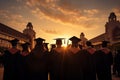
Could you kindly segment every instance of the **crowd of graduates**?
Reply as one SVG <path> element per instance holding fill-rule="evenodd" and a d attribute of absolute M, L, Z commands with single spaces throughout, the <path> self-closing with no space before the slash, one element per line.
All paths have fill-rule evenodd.
<path fill-rule="evenodd" d="M 4 73 L 3 80 L 48 80 L 48 73 L 49 75 L 50 80 L 112 80 L 111 66 L 113 63 L 113 56 L 111 51 L 107 47 L 108 41 L 102 41 L 102 44 L 101 49 L 97 50 L 94 47 L 90 41 L 88 41 L 86 42 L 86 46 L 85 48 L 81 48 L 83 47 L 77 43 L 80 42 L 80 39 L 74 36 L 68 39 L 71 40 L 72 44 L 66 48 L 62 47 L 62 39 L 60 38 L 56 39 L 56 45 L 53 45 L 50 51 L 48 50 L 47 45 L 47 44 L 42 43 L 46 40 L 45 39 L 39 38 L 35 39 L 36 43 L 35 47 L 30 52 L 29 48 L 30 44 L 29 43 L 25 43 L 21 45 L 22 47 L 22 51 L 16 48 L 19 41 L 18 39 L 11 40 L 10 42 L 12 46 L 13 47 L 9 49 L 4 51 L 4 53 L 0 58 L 0 64 L 1 62 L 4 66 Z"/>

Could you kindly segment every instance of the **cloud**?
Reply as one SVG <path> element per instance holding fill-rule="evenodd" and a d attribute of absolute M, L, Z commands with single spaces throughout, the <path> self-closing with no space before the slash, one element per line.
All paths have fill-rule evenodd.
<path fill-rule="evenodd" d="M 92 9 L 90 10 L 84 10 L 85 13 L 93 15 L 98 13 L 99 11 L 96 9 Z"/>
<path fill-rule="evenodd" d="M 120 16 L 120 9 L 118 8 L 113 8 L 113 13 L 114 11 L 117 17 Z"/>
<path fill-rule="evenodd" d="M 95 19 L 92 17 L 96 14 L 100 12 L 96 9 L 87 10 L 83 10 L 83 11 L 76 7 L 75 8 L 73 3 L 72 5 L 72 2 L 69 0 L 27 0 L 26 4 L 30 7 L 34 8 L 33 9 L 32 12 L 33 14 L 38 16 L 39 18 L 41 14 L 43 16 L 47 19 L 58 22 L 61 22 L 65 24 L 68 23 L 66 24 L 78 25 L 76 26 L 83 25 L 84 25 L 83 27 L 88 27 L 85 25 L 84 24 L 86 23 L 93 24 L 92 22 L 94 22 L 95 23 L 97 18 Z"/>
<path fill-rule="evenodd" d="M 23 17 L 23 16 L 19 14 L 13 13 L 7 10 L 0 10 L 0 14 L 1 12 L 0 17 L 1 15 L 0 22 L 1 22 L 7 25 L 13 27 L 11 28 L 15 28 L 19 30 L 20 30 L 24 29 L 26 24 L 27 24 L 27 20 L 24 18 Z M 23 27 L 24 27 L 24 28 L 23 29 Z"/>
<path fill-rule="evenodd" d="M 52 30 L 42 29 L 40 29 L 46 33 L 51 34 L 56 34 L 54 35 L 59 34 L 61 33 L 55 30 Z"/>

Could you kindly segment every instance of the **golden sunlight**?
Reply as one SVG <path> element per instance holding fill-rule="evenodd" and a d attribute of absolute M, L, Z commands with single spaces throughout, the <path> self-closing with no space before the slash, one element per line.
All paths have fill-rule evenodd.
<path fill-rule="evenodd" d="M 62 46 L 66 48 L 70 43 L 71 45 L 71 41 L 69 41 L 69 38 L 65 38 L 65 40 L 62 45 Z"/>

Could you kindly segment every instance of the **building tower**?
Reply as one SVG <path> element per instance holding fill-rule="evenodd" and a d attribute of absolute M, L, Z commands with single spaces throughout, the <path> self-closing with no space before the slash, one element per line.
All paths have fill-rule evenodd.
<path fill-rule="evenodd" d="M 81 44 L 83 47 L 84 49 L 86 46 L 86 41 L 89 39 L 85 38 L 85 34 L 82 32 L 81 31 L 80 38 L 81 40 L 79 44 Z"/>
<path fill-rule="evenodd" d="M 110 41 L 111 44 L 113 44 L 120 41 L 120 23 L 117 19 L 116 14 L 113 12 L 111 12 L 108 18 L 108 21 L 105 25 L 105 32 L 106 38 L 105 36 L 106 40 Z"/>
<path fill-rule="evenodd" d="M 108 19 L 109 22 L 114 21 L 118 20 L 117 19 L 116 16 L 114 12 L 111 12 L 108 18 L 109 20 Z"/>
<path fill-rule="evenodd" d="M 35 48 L 34 47 L 34 41 L 36 33 L 33 29 L 33 26 L 31 22 L 27 22 L 29 23 L 27 24 L 25 29 L 23 30 L 23 34 L 25 34 L 29 39 L 29 41 L 31 45 L 31 49 Z"/>

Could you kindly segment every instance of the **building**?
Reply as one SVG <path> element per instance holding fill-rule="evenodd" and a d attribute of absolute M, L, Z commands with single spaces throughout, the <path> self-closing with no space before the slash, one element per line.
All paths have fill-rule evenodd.
<path fill-rule="evenodd" d="M 106 41 L 110 41 L 110 46 L 113 50 L 118 49 L 120 49 L 120 23 L 118 19 L 117 21 L 117 17 L 115 13 L 113 12 L 111 12 L 108 18 L 108 22 L 106 22 L 105 27 L 105 33 L 102 34 L 93 38 L 94 39 L 90 39 L 90 41 L 97 47 L 95 48 L 99 48 L 101 43 L 101 41 L 108 40 Z"/>
<path fill-rule="evenodd" d="M 23 33 L 11 28 L 11 27 L 8 26 L 1 23 L 0 24 L 0 52 L 2 48 L 10 48 L 11 47 L 11 43 L 10 45 L 9 40 L 11 40 L 15 38 L 19 39 L 20 41 L 19 40 L 19 45 L 18 45 L 20 49 L 20 44 L 25 43 L 23 42 L 27 42 L 31 43 L 31 49 L 32 49 L 34 45 L 34 41 L 35 35 L 36 34 L 34 30 L 33 29 L 32 23 L 29 22 L 26 27 L 26 29 L 24 29 Z"/>
<path fill-rule="evenodd" d="M 81 31 L 80 37 L 81 41 L 78 43 L 83 46 L 81 47 L 84 48 L 86 47 L 86 41 L 88 41 L 88 39 L 86 38 L 84 33 L 82 32 Z"/>
<path fill-rule="evenodd" d="M 23 31 L 23 34 L 27 36 L 26 37 L 30 40 L 29 41 L 31 44 L 31 49 L 35 48 L 34 47 L 34 40 L 36 36 L 36 32 L 33 30 L 33 26 L 31 22 L 29 22 L 26 27 Z"/>

